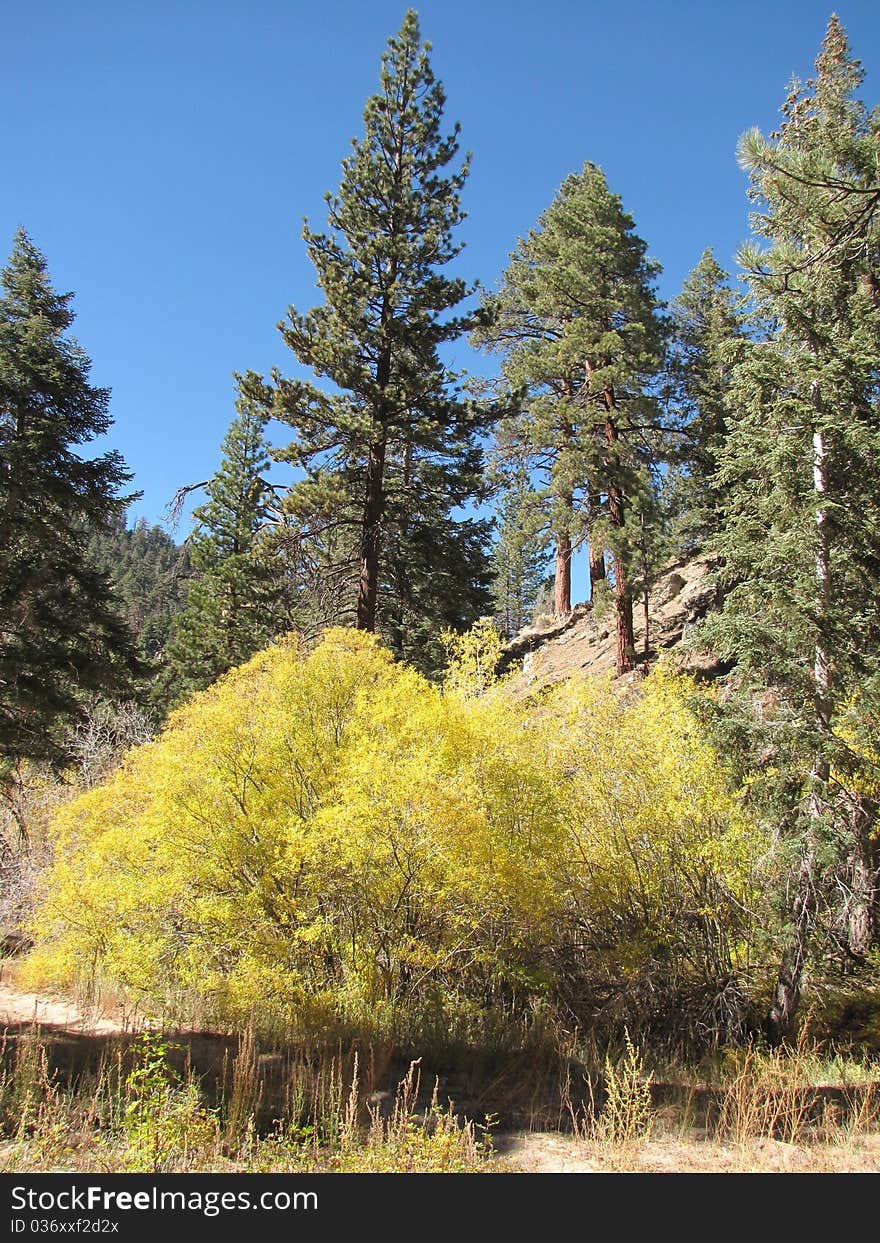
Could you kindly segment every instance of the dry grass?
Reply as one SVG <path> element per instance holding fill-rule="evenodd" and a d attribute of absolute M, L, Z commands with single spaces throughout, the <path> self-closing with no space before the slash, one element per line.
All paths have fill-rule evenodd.
<path fill-rule="evenodd" d="M 34 1026 L 0 1039 L 0 1170 L 153 1171 L 494 1171 L 809 1171 L 880 1170 L 880 1066 L 800 1040 L 793 1048 L 768 1049 L 752 1045 L 720 1052 L 701 1067 L 662 1066 L 625 1034 L 622 1044 L 611 1052 L 574 1044 L 549 1028 L 529 1033 L 530 1046 L 473 1066 L 443 1088 L 429 1076 L 422 1092 L 420 1060 L 396 1061 L 392 1044 L 375 1045 L 359 1055 L 355 1044 L 282 1046 L 282 1051 L 262 1052 L 252 1024 L 234 1040 L 180 1033 L 178 1046 L 154 1030 L 126 1039 L 91 1041 L 103 1054 L 61 1078 L 52 1067 L 52 1039 Z M 463 1119 L 446 1100 L 447 1089 L 478 1119 L 492 1108 L 520 1132 L 494 1130 Z"/>
<path fill-rule="evenodd" d="M 429 1106 L 419 1109 L 419 1070 L 414 1062 L 389 1100 L 364 1098 L 355 1055 L 350 1079 L 345 1080 L 345 1060 L 340 1055 L 309 1064 L 305 1058 L 290 1064 L 277 1112 L 267 1130 L 261 1126 L 263 1084 L 252 1033 L 245 1033 L 231 1071 L 231 1088 L 227 1098 L 210 1106 L 192 1069 L 183 1074 L 172 1069 L 170 1047 L 161 1034 L 149 1032 L 140 1037 L 133 1062 L 119 1050 L 103 1062 L 95 1075 L 71 1088 L 61 1088 L 50 1066 L 45 1043 L 36 1027 L 16 1041 L 15 1055 L 0 1077 L 0 1167 L 1 1171 L 204 1172 L 272 1172 L 361 1171 L 465 1172 L 485 1169 L 491 1148 L 487 1135 L 438 1104 L 436 1088 Z"/>
<path fill-rule="evenodd" d="M 653 1077 L 643 1056 L 626 1035 L 624 1051 L 616 1060 L 606 1058 L 601 1104 L 591 1090 L 588 1102 L 577 1108 L 569 1098 L 571 1136 L 521 1132 L 508 1138 L 498 1162 L 502 1168 L 536 1172 L 559 1171 L 582 1172 L 625 1171 L 664 1172 L 813 1172 L 880 1171 L 880 1067 L 837 1055 L 828 1059 L 818 1045 L 803 1038 L 793 1047 L 729 1050 L 710 1082 L 683 1088 L 664 1106 L 656 1104 L 651 1091 Z"/>

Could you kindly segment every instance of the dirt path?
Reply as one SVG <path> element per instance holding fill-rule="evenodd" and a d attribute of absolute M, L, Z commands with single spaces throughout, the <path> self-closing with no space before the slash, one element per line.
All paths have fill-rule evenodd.
<path fill-rule="evenodd" d="M 101 1035 L 117 1035 L 131 1029 L 120 1012 L 115 1013 L 98 1011 L 86 1013 L 73 1001 L 57 996 L 37 994 L 19 989 L 14 982 L 0 977 L 0 1029 L 27 1024 L 56 1027 L 82 1034 Z"/>
<path fill-rule="evenodd" d="M 791 1144 L 771 1139 L 754 1139 L 742 1144 L 721 1143 L 696 1135 L 663 1135 L 619 1149 L 583 1141 L 571 1136 L 537 1132 L 518 1132 L 498 1137 L 497 1168 L 511 1172 L 595 1174 L 615 1172 L 676 1173 L 726 1173 L 749 1172 L 789 1173 L 880 1172 L 880 1136 L 875 1134 L 854 1136 L 848 1141 L 810 1145 Z"/>

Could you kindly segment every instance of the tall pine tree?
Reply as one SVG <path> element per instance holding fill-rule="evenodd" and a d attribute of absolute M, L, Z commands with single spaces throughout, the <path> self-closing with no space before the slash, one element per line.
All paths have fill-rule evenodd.
<path fill-rule="evenodd" d="M 532 464 L 545 477 L 556 546 L 555 612 L 560 615 L 571 609 L 571 557 L 574 544 L 588 531 L 593 550 L 592 568 L 595 578 L 605 573 L 598 547 L 605 544 L 612 559 L 618 634 L 617 666 L 620 673 L 632 667 L 634 659 L 632 565 L 637 538 L 640 495 L 651 493 L 650 467 L 656 455 L 657 404 L 650 391 L 661 366 L 663 328 L 653 284 L 660 267 L 646 256 L 646 245 L 635 233 L 634 224 L 598 167 L 588 162 L 581 173 L 568 177 L 536 228 L 517 246 L 497 293 L 486 299 L 489 323 L 474 334 L 475 341 L 502 354 L 502 373 L 511 391 L 526 393 L 524 414 L 516 420 L 515 438 L 531 448 Z"/>
<path fill-rule="evenodd" d="M 863 79 L 838 19 L 832 19 L 811 81 L 791 87 L 779 131 L 768 139 L 753 131 L 741 141 L 741 160 L 751 175 L 756 241 L 741 254 L 763 339 L 749 344 L 731 379 L 731 420 L 721 454 L 717 483 L 727 491 L 725 527 L 716 540 L 728 589 L 723 612 L 710 629 L 720 653 L 736 661 L 736 681 L 745 693 L 773 689 L 759 717 L 747 710 L 734 722 L 736 734 L 749 742 L 748 754 L 766 803 L 774 813 L 783 853 L 780 883 L 783 946 L 769 1022 L 775 1036 L 786 1036 L 795 1021 L 812 937 L 823 913 L 832 928 L 834 895 L 849 886 L 850 912 L 863 931 L 876 920 L 876 869 L 863 866 L 877 809 L 860 797 L 866 758 L 877 752 L 880 531 L 878 365 L 880 354 L 880 200 L 876 156 L 880 134 L 880 113 L 868 113 L 854 95 Z M 861 858 L 861 894 L 852 889 L 852 861 Z M 857 960 L 867 951 L 863 943 L 846 947 Z"/>
<path fill-rule="evenodd" d="M 458 152 L 458 127 L 445 137 L 441 129 L 445 96 L 430 67 L 427 43 L 422 47 L 416 14 L 410 10 L 382 58 L 380 91 L 366 102 L 364 133 L 344 162 L 339 194 L 327 196 L 329 232 L 316 234 L 306 224 L 304 236 L 325 302 L 304 315 L 292 308 L 280 330 L 299 362 L 330 383 L 328 389 L 274 375 L 274 414 L 295 429 L 295 440 L 279 457 L 302 469 L 305 477 L 292 488 L 288 510 L 317 543 L 314 564 L 351 589 L 350 610 L 359 629 L 379 630 L 399 651 L 415 630 L 415 651 L 427 629 L 468 624 L 487 606 L 487 526 L 465 516 L 462 509 L 482 490 L 482 459 L 475 440 L 483 419 L 456 389 L 457 378 L 440 359 L 439 349 L 471 328 L 472 317 L 455 313 L 469 292 L 464 282 L 442 272 L 460 251 L 452 236 L 462 217 L 460 193 L 468 173 L 467 162 L 452 168 Z"/>
<path fill-rule="evenodd" d="M 67 332 L 75 318 L 70 306 L 73 294 L 57 294 L 51 286 L 45 259 L 21 229 L 2 277 L 0 304 L 0 683 L 0 763 L 24 757 L 63 763 L 67 757 L 66 738 L 92 695 L 111 696 L 127 691 L 138 662 L 107 575 L 95 567 L 87 549 L 91 532 L 108 530 L 130 499 L 119 492 L 131 479 L 118 452 L 83 457 L 76 451 L 110 429 L 109 391 L 89 384 L 90 359 Z"/>

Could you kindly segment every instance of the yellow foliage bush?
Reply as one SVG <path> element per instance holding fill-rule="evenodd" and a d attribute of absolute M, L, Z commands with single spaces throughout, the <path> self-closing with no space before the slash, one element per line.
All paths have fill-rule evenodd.
<path fill-rule="evenodd" d="M 676 919 L 686 907 L 700 926 L 729 930 L 730 908 L 745 901 L 755 843 L 718 766 L 685 706 L 686 684 L 659 672 L 627 699 L 604 683 L 569 684 L 536 707 L 514 701 L 501 686 L 473 696 L 438 688 L 391 658 L 370 635 L 334 629 L 310 652 L 292 639 L 273 645 L 177 711 L 159 738 L 130 752 L 111 779 L 60 810 L 55 821 L 56 864 L 46 877 L 29 974 L 61 985 L 102 974 L 160 1006 L 188 992 L 214 1016 L 238 1019 L 253 1011 L 315 1033 L 340 1016 L 376 1016 L 399 1009 L 481 1007 L 555 990 L 561 944 L 578 945 L 584 970 L 612 944 L 616 969 L 681 949 Z"/>
<path fill-rule="evenodd" d="M 705 739 L 687 704 L 695 689 L 687 679 L 660 666 L 633 692 L 623 693 L 611 683 L 595 679 L 571 682 L 559 689 L 552 703 L 563 736 L 566 789 L 560 792 L 570 811 L 560 886 L 569 905 L 566 934 L 578 948 L 592 987 L 594 1007 L 603 993 L 627 997 L 627 981 L 641 982 L 648 1003 L 667 1008 L 695 996 L 709 1004 L 749 968 L 751 914 L 756 908 L 757 865 L 764 843 L 758 828 L 740 809 L 717 754 Z M 744 1014 L 698 1013 L 678 1015 L 681 1023 L 742 1021 Z M 639 999 L 630 993 L 622 1016 L 635 1024 Z"/>

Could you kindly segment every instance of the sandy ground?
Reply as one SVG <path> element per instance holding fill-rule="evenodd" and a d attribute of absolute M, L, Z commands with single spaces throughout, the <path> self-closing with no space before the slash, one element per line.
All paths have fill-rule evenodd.
<path fill-rule="evenodd" d="M 19 989 L 16 984 L 14 964 L 5 962 L 0 971 L 0 1032 L 3 1028 L 27 1024 L 58 1027 L 78 1033 L 100 1035 L 113 1035 L 129 1030 L 120 1011 L 100 1010 L 86 1013 L 74 1002 L 59 996 L 37 994 Z"/>
<path fill-rule="evenodd" d="M 787 1173 L 880 1172 L 880 1135 L 857 1136 L 846 1142 L 806 1147 L 770 1139 L 758 1139 L 742 1145 L 717 1143 L 698 1136 L 660 1137 L 618 1149 L 588 1143 L 574 1137 L 551 1133 L 523 1132 L 499 1137 L 497 1168 L 512 1172 L 573 1174 L 623 1172 L 668 1173 L 731 1173 L 750 1172 Z"/>
<path fill-rule="evenodd" d="M 57 997 L 47 997 L 14 989 L 0 984 L 0 1028 L 27 1023 L 37 1024 L 41 1026 L 57 1026 L 68 1030 L 91 1034 L 116 1034 L 125 1030 L 119 1019 L 99 1014 L 85 1015 L 73 1003 Z"/>

